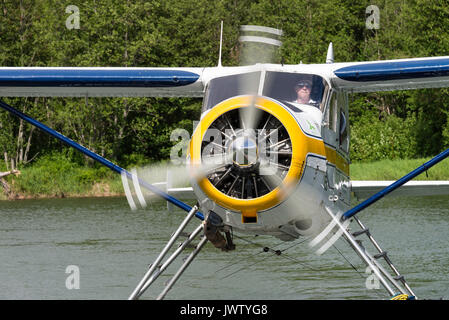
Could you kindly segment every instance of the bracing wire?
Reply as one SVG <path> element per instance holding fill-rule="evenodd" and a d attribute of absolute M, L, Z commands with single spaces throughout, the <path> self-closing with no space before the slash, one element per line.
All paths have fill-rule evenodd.
<path fill-rule="evenodd" d="M 365 275 L 360 272 L 357 268 L 341 251 L 334 243 L 332 246 L 340 255 L 352 268 L 362 279 L 365 279 Z M 376 294 L 380 297 L 384 297 L 376 290 L 374 290 Z"/>
<path fill-rule="evenodd" d="M 284 249 L 280 250 L 273 249 L 284 243 L 283 242 L 271 247 L 263 246 L 262 244 L 249 240 L 245 238 L 234 235 L 238 239 L 245 241 L 251 244 L 262 248 L 262 251 L 256 253 L 249 257 L 253 257 L 263 253 L 269 252 L 274 253 L 275 256 L 280 256 L 295 262 L 299 264 L 305 268 L 314 271 L 320 271 L 312 267 L 299 260 L 284 254 L 285 251 L 294 247 L 308 240 L 308 238 L 302 240 Z M 257 261 L 249 265 L 244 266 L 235 271 L 224 276 L 221 279 L 227 278 L 235 274 L 256 264 L 260 262 Z M 234 265 L 238 264 L 242 259 L 237 261 L 220 268 L 217 272 L 225 269 Z M 247 259 L 248 257 L 244 258 Z"/>

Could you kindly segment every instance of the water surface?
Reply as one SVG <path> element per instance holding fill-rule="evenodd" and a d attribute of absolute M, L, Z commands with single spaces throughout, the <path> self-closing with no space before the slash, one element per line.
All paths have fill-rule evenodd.
<path fill-rule="evenodd" d="M 155 202 L 145 210 L 131 211 L 125 198 L 104 198 L 61 199 L 0 201 L 0 299 L 127 299 L 148 268 L 185 215 L 182 211 L 167 212 L 165 202 Z M 322 256 L 316 255 L 306 241 L 284 242 L 271 237 L 235 234 L 236 251 L 224 253 L 208 244 L 170 292 L 165 299 L 389 299 L 384 288 L 370 290 L 366 288 L 368 274 L 357 256 L 340 240 Z M 383 199 L 359 215 L 406 279 L 419 298 L 432 299 L 447 299 L 449 295 L 449 197 L 434 197 L 417 198 L 389 198 Z M 171 267 L 142 298 L 154 299 L 180 264 L 180 262 Z M 67 266 L 76 266 L 79 270 L 79 289 L 67 289 L 66 280 L 74 273 L 66 273 Z M 280 255 L 262 251 L 264 247 L 285 251 Z M 195 219 L 188 228 L 192 230 L 201 221 Z"/>

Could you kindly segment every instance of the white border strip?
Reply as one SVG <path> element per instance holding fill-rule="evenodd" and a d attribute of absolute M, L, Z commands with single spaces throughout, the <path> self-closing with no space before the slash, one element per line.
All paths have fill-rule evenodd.
<path fill-rule="evenodd" d="M 264 32 L 276 35 L 281 36 L 283 35 L 283 31 L 279 29 L 269 27 L 253 25 L 242 25 L 240 28 L 241 31 L 249 31 Z"/>
<path fill-rule="evenodd" d="M 244 42 L 257 42 L 264 43 L 277 46 L 281 46 L 282 44 L 282 42 L 281 41 L 269 38 L 257 36 L 240 36 L 239 39 L 239 41 Z"/>

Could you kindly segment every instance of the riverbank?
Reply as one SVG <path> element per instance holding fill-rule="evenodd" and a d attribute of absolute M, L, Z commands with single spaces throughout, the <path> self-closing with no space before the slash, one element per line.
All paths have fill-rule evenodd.
<path fill-rule="evenodd" d="M 38 160 L 34 164 L 20 168 L 20 174 L 16 175 L 9 175 L 3 179 L 3 189 L 0 193 L 0 199 L 4 200 L 6 199 L 13 200 L 20 199 L 43 198 L 84 197 L 100 197 L 115 196 L 124 194 L 120 176 L 116 174 L 107 168 L 94 166 L 90 167 L 75 163 L 63 156 L 48 156 Z"/>
<path fill-rule="evenodd" d="M 95 197 L 125 196 L 120 177 L 117 174 L 118 178 L 103 179 L 100 181 L 95 181 L 92 185 L 84 184 L 75 189 L 72 184 L 68 184 L 67 187 L 57 187 L 62 184 L 55 182 L 55 186 L 48 188 L 44 191 L 38 191 L 26 186 L 25 182 L 26 178 L 22 180 L 18 177 L 9 182 L 10 184 L 9 192 L 7 194 L 4 189 L 0 193 L 0 200 L 12 200 L 56 198 L 72 198 Z"/>
<path fill-rule="evenodd" d="M 35 165 L 26 167 L 20 170 L 20 175 L 10 175 L 2 179 L 10 186 L 8 194 L 3 187 L 0 193 L 0 200 L 8 200 L 31 199 L 35 198 L 94 197 L 125 196 L 120 176 L 104 167 L 89 167 L 78 165 L 63 159 L 50 159 L 39 160 Z M 431 158 L 396 160 L 384 160 L 366 163 L 361 162 L 350 164 L 350 174 L 352 180 L 396 180 L 427 161 Z M 445 159 L 431 169 L 415 178 L 415 180 L 449 180 L 449 159 Z M 156 181 L 165 181 L 165 174 L 161 174 Z M 154 170 L 151 175 L 153 177 L 163 170 Z"/>
<path fill-rule="evenodd" d="M 350 165 L 350 175 L 352 180 L 396 180 L 422 165 L 431 159 L 430 156 L 429 158 L 413 159 L 406 159 L 392 160 L 388 159 L 372 162 L 363 163 L 363 162 L 354 163 Z M 449 159 L 445 159 L 425 172 L 414 178 L 414 180 L 449 180 Z"/>

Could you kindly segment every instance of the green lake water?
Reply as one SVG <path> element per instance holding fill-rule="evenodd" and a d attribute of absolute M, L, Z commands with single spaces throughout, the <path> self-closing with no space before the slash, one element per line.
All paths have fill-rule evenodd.
<path fill-rule="evenodd" d="M 146 209 L 131 211 L 125 197 L 108 198 L 55 199 L 8 201 L 0 201 L 0 299 L 127 299 L 133 290 L 185 215 L 182 211 L 167 212 L 165 203 L 161 201 L 154 202 Z M 251 299 L 311 300 L 316 299 L 389 299 L 385 289 L 367 289 L 365 267 L 342 239 L 338 240 L 335 248 L 331 248 L 320 257 L 302 238 L 292 242 L 283 242 L 273 237 L 244 235 L 235 233 L 236 251 L 223 253 L 208 243 L 165 299 Z M 419 299 L 448 299 L 449 292 L 449 197 L 391 198 L 383 199 L 359 215 L 411 286 Z M 177 262 L 143 295 L 143 299 L 154 299 L 181 263 Z M 78 270 L 79 287 L 67 283 L 69 277 L 75 276 L 72 265 Z M 262 251 L 264 247 L 285 251 L 280 255 Z M 188 229 L 192 230 L 199 224 L 200 220 L 192 222 Z"/>

